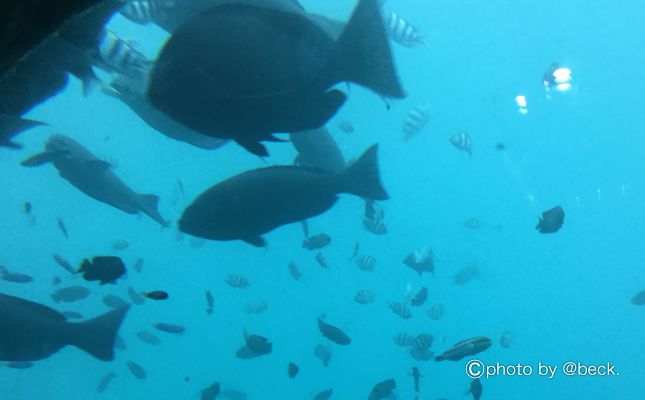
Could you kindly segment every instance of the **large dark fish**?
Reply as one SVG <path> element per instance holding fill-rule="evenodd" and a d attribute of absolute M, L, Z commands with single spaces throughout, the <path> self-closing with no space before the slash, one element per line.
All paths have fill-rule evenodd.
<path fill-rule="evenodd" d="M 340 172 L 345 166 L 345 160 L 339 146 L 329 132 L 325 127 L 316 129 L 303 131 L 289 134 L 291 141 L 299 154 L 296 159 L 295 165 L 307 166 L 321 169 L 332 172 Z"/>
<path fill-rule="evenodd" d="M 168 222 L 164 220 L 157 210 L 158 196 L 154 195 L 144 195 L 136 193 L 123 182 L 110 168 L 110 164 L 98 158 L 79 143 L 69 137 L 62 135 L 52 135 L 46 143 L 44 152 L 36 155 L 22 162 L 23 166 L 33 167 L 52 162 L 63 178 L 67 180 L 75 187 L 94 199 L 110 205 L 127 213 L 132 214 L 143 212 L 162 225 L 167 226 Z"/>
<path fill-rule="evenodd" d="M 391 378 L 378 383 L 372 388 L 367 400 L 380 400 L 387 399 L 393 392 L 396 388 L 396 383 L 395 379 Z"/>
<path fill-rule="evenodd" d="M 114 345 L 117 332 L 128 309 L 124 308 L 111 311 L 96 318 L 80 323 L 69 323 L 62 314 L 46 306 L 16 297 L 0 294 L 0 361 L 33 361 L 47 358 L 66 345 L 75 346 L 97 358 L 104 361 L 111 361 L 114 357 Z"/>
<path fill-rule="evenodd" d="M 402 98 L 404 94 L 397 77 L 379 8 L 376 0 L 361 0 L 338 40 L 306 13 L 291 3 L 278 0 L 226 1 L 193 18 L 176 30 L 164 47 L 152 72 L 148 93 L 153 105 L 179 122 L 199 132 L 216 137 L 233 139 L 252 153 L 262 156 L 269 154 L 260 141 L 277 141 L 271 134 L 279 132 L 297 132 L 320 127 L 331 118 L 346 100 L 345 94 L 332 87 L 337 83 L 347 81 L 363 85 L 383 96 Z"/>
<path fill-rule="evenodd" d="M 435 361 L 441 361 L 445 360 L 458 361 L 465 357 L 474 355 L 486 350 L 492 345 L 492 341 L 489 338 L 480 336 L 464 340 L 455 344 L 454 346 L 435 358 Z"/>
<path fill-rule="evenodd" d="M 102 285 L 107 283 L 116 284 L 116 280 L 126 273 L 125 265 L 121 259 L 121 258 L 113 256 L 96 256 L 98 257 L 93 257 L 91 261 L 87 259 L 83 260 L 78 272 L 83 274 L 83 278 L 88 281 L 99 281 Z"/>
<path fill-rule="evenodd" d="M 553 233 L 558 231 L 562 227 L 564 220 L 565 215 L 564 211 L 559 205 L 553 208 L 544 212 L 537 225 L 536 228 L 540 233 Z"/>
<path fill-rule="evenodd" d="M 179 229 L 183 232 L 195 236 L 213 240 L 242 240 L 257 246 L 265 246 L 262 235 L 280 226 L 304 220 L 323 213 L 332 207 L 341 193 L 349 193 L 364 197 L 383 200 L 389 198 L 380 181 L 377 162 L 377 146 L 374 145 L 367 150 L 360 159 L 339 173 L 329 173 L 311 169 L 289 166 L 271 167 L 249 171 L 228 179 L 212 187 L 198 197 L 184 212 L 179 222 Z"/>
<path fill-rule="evenodd" d="M 228 140 L 219 139 L 196 132 L 175 121 L 165 114 L 154 108 L 150 103 L 145 93 L 147 76 L 139 79 L 128 77 L 124 75 L 119 75 L 111 82 L 109 87 L 104 87 L 103 92 L 112 97 L 119 99 L 140 117 L 145 122 L 152 128 L 158 132 L 172 139 L 184 142 L 203 149 L 215 149 L 220 147 L 225 144 Z"/>
<path fill-rule="evenodd" d="M 333 325 L 327 323 L 320 318 L 317 319 L 319 330 L 323 336 L 332 341 L 340 345 L 347 345 L 351 344 L 351 338 L 343 331 L 339 328 Z"/>

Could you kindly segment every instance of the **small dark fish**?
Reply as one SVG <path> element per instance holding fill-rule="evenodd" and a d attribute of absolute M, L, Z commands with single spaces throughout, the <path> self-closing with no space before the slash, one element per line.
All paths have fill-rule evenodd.
<path fill-rule="evenodd" d="M 57 224 L 59 228 L 63 234 L 68 240 L 69 238 L 68 231 L 64 222 L 62 219 L 63 218 L 58 217 L 57 220 Z"/>
<path fill-rule="evenodd" d="M 467 393 L 471 394 L 473 398 L 473 400 L 477 400 L 481 399 L 483 391 L 483 386 L 479 378 L 477 379 L 473 379 L 471 382 L 470 387 Z"/>
<path fill-rule="evenodd" d="M 309 238 L 309 228 L 307 220 L 300 221 L 303 232 L 303 234 L 305 238 Z"/>
<path fill-rule="evenodd" d="M 290 261 L 288 265 L 288 270 L 290 274 L 294 280 L 298 281 L 302 278 L 302 274 L 299 268 L 295 262 L 294 261 Z"/>
<path fill-rule="evenodd" d="M 492 342 L 489 338 L 480 336 L 464 340 L 455 344 L 454 346 L 435 358 L 435 361 L 441 361 L 445 360 L 458 361 L 465 357 L 474 355 L 484 351 L 492 345 Z"/>
<path fill-rule="evenodd" d="M 316 260 L 320 266 L 324 268 L 329 269 L 329 265 L 326 258 L 323 253 L 319 252 L 318 252 L 315 257 Z"/>
<path fill-rule="evenodd" d="M 154 290 L 156 291 L 146 292 L 142 293 L 144 297 L 155 300 L 165 300 L 169 298 L 169 294 L 167 292 L 159 290 Z"/>
<path fill-rule="evenodd" d="M 87 259 L 83 260 L 79 269 L 78 272 L 83 274 L 83 278 L 87 281 L 99 281 L 101 285 L 108 284 L 106 283 L 116 284 L 116 280 L 121 277 L 126 273 L 125 265 L 121 259 L 121 258 L 113 256 L 96 256 L 98 257 L 93 257 L 91 261 Z"/>
<path fill-rule="evenodd" d="M 450 138 L 450 143 L 454 146 L 459 150 L 463 151 L 469 154 L 469 156 L 472 156 L 472 142 L 470 136 L 465 132 L 461 132 L 454 135 Z"/>
<path fill-rule="evenodd" d="M 142 342 L 152 345 L 159 345 L 161 344 L 161 340 L 155 335 L 147 331 L 140 331 L 136 333 L 136 335 Z"/>
<path fill-rule="evenodd" d="M 144 260 L 142 258 L 138 258 L 135 262 L 133 269 L 138 273 L 141 273 L 143 269 Z"/>
<path fill-rule="evenodd" d="M 123 307 L 127 307 L 128 303 L 120 297 L 115 295 L 110 294 L 103 297 L 102 301 L 106 306 L 117 309 Z"/>
<path fill-rule="evenodd" d="M 115 339 L 115 348 L 117 348 L 121 350 L 125 350 L 127 349 L 127 345 L 124 339 L 119 335 L 117 335 Z"/>
<path fill-rule="evenodd" d="M 298 374 L 299 370 L 299 368 L 295 363 L 291 362 L 290 362 L 288 366 L 288 374 L 289 378 L 293 379 Z"/>
<path fill-rule="evenodd" d="M 421 130 L 425 127 L 429 120 L 430 116 L 430 103 L 424 103 L 410 110 L 407 116 L 402 129 L 402 139 L 406 141 L 419 134 Z"/>
<path fill-rule="evenodd" d="M 387 399 L 393 392 L 396 388 L 396 381 L 391 378 L 380 382 L 373 387 L 368 397 L 368 400 L 380 400 Z"/>
<path fill-rule="evenodd" d="M 53 277 L 52 278 L 52 282 L 51 282 L 53 286 L 59 285 L 62 281 L 60 277 L 56 276 L 55 276 Z"/>
<path fill-rule="evenodd" d="M 375 235 L 379 236 L 384 235 L 388 233 L 387 227 L 382 219 L 375 219 L 363 218 L 363 227 L 369 232 Z"/>
<path fill-rule="evenodd" d="M 360 291 L 356 293 L 355 298 L 354 298 L 357 303 L 362 304 L 368 304 L 373 302 L 374 300 L 374 295 L 371 291 L 367 290 L 360 290 Z"/>
<path fill-rule="evenodd" d="M 20 273 L 16 273 L 8 271 L 5 266 L 0 266 L 0 279 L 5 281 L 17 283 L 28 283 L 33 281 L 32 277 L 28 275 Z"/>
<path fill-rule="evenodd" d="M 58 265 L 65 269 L 67 271 L 72 274 L 76 274 L 76 269 L 65 259 L 61 256 L 57 254 L 53 253 L 52 256 Z"/>
<path fill-rule="evenodd" d="M 33 367 L 34 363 L 27 361 L 10 361 L 5 364 L 8 368 L 17 369 L 28 369 Z"/>
<path fill-rule="evenodd" d="M 333 393 L 333 389 L 329 388 L 331 389 L 327 389 L 318 393 L 314 396 L 313 400 L 328 400 L 331 396 Z"/>
<path fill-rule="evenodd" d="M 558 231 L 562 226 L 564 221 L 565 215 L 564 211 L 559 205 L 553 208 L 544 212 L 537 225 L 536 228 L 540 233 L 553 233 Z"/>
<path fill-rule="evenodd" d="M 505 331 L 501 334 L 500 341 L 500 346 L 504 348 L 509 348 L 513 345 L 514 341 L 513 334 L 509 331 Z"/>
<path fill-rule="evenodd" d="M 419 306 L 423 305 L 426 301 L 428 297 L 428 291 L 426 287 L 422 287 L 419 291 L 411 300 L 411 304 L 414 306 Z"/>
<path fill-rule="evenodd" d="M 32 211 L 32 204 L 28 201 L 23 204 L 23 210 L 25 214 L 30 215 Z"/>
<path fill-rule="evenodd" d="M 265 337 L 258 335 L 249 335 L 245 329 L 244 335 L 245 345 L 240 348 L 237 352 L 235 357 L 242 359 L 248 359 L 272 353 L 272 343 Z"/>
<path fill-rule="evenodd" d="M 324 367 L 327 367 L 332 357 L 332 354 L 328 347 L 322 344 L 318 344 L 315 348 L 314 350 L 314 354 L 316 358 L 320 359 L 322 362 Z"/>
<path fill-rule="evenodd" d="M 73 302 L 87 298 L 90 294 L 90 290 L 84 287 L 80 286 L 72 286 L 68 287 L 62 288 L 56 291 L 51 295 L 52 299 L 56 302 Z"/>
<path fill-rule="evenodd" d="M 82 319 L 84 318 L 83 315 L 77 312 L 73 311 L 66 311 L 61 314 L 67 319 Z"/>
<path fill-rule="evenodd" d="M 112 247 L 115 250 L 124 250 L 128 248 L 129 246 L 129 242 L 125 240 L 117 240 L 113 242 Z"/>
<path fill-rule="evenodd" d="M 348 120 L 343 120 L 338 123 L 338 128 L 342 131 L 346 133 L 350 133 L 354 132 L 354 128 L 351 122 L 347 121 Z"/>
<path fill-rule="evenodd" d="M 337 327 L 327 323 L 320 318 L 317 319 L 319 330 L 323 336 L 332 341 L 340 345 L 349 345 L 351 342 L 351 338 L 347 334 Z"/>
<path fill-rule="evenodd" d="M 316 250 L 321 249 L 327 246 L 331 243 L 332 239 L 329 235 L 322 233 L 323 234 L 318 234 L 311 237 L 303 241 L 302 247 L 311 250 Z"/>
<path fill-rule="evenodd" d="M 116 376 L 115 372 L 110 372 L 102 377 L 98 384 L 96 389 L 97 393 L 103 393 L 109 386 L 111 382 Z"/>
<path fill-rule="evenodd" d="M 143 367 L 136 363 L 132 361 L 127 361 L 127 366 L 130 371 L 134 377 L 138 379 L 143 380 L 147 378 L 147 375 Z"/>
<path fill-rule="evenodd" d="M 472 230 L 480 229 L 482 224 L 480 220 L 476 217 L 472 217 L 467 219 L 463 222 L 463 226 L 468 229 L 474 229 Z"/>
<path fill-rule="evenodd" d="M 230 286 L 234 288 L 244 289 L 249 288 L 250 284 L 247 278 L 244 276 L 236 274 L 231 274 L 233 275 L 228 275 L 225 280 L 226 283 Z"/>
<path fill-rule="evenodd" d="M 412 368 L 412 374 L 414 381 L 414 388 L 416 393 L 418 394 L 419 392 L 419 385 L 420 379 L 422 376 L 419 371 L 418 366 L 417 368 L 416 366 Z"/>
<path fill-rule="evenodd" d="M 633 305 L 642 306 L 640 305 L 645 305 L 645 290 L 643 290 L 632 297 L 631 302 Z"/>
<path fill-rule="evenodd" d="M 135 290 L 131 287 L 129 287 L 128 290 L 128 295 L 133 304 L 137 305 L 141 305 L 145 303 L 145 298 L 141 295 Z"/>
<path fill-rule="evenodd" d="M 201 391 L 200 398 L 200 400 L 215 400 L 218 396 L 220 393 L 220 384 L 217 382 L 215 382 L 209 386 Z"/>
<path fill-rule="evenodd" d="M 356 242 L 354 246 L 352 255 L 351 259 L 355 259 L 358 255 L 360 250 L 360 243 Z"/>
<path fill-rule="evenodd" d="M 207 305 L 206 311 L 207 315 L 211 315 L 213 314 L 214 300 L 212 293 L 211 294 L 210 290 L 206 290 L 205 294 Z"/>
<path fill-rule="evenodd" d="M 363 256 L 359 258 L 356 260 L 356 264 L 358 268 L 364 271 L 370 272 L 374 270 L 377 262 L 375 258 L 371 256 L 367 255 L 369 256 Z"/>
<path fill-rule="evenodd" d="M 181 335 L 185 332 L 186 328 L 183 326 L 175 324 L 167 323 L 154 323 L 153 326 L 157 330 L 172 334 Z"/>
<path fill-rule="evenodd" d="M 501 143 L 497 143 L 495 147 L 496 149 L 496 150 L 500 151 L 504 151 L 506 149 L 506 145 L 505 144 L 500 142 Z"/>
<path fill-rule="evenodd" d="M 395 314 L 404 319 L 409 319 L 413 316 L 412 315 L 409 309 L 405 304 L 396 302 L 392 302 L 394 303 L 390 303 L 389 307 L 394 313 Z"/>
<path fill-rule="evenodd" d="M 407 256 L 403 261 L 405 265 L 418 272 L 419 276 L 423 274 L 423 272 L 427 272 L 434 273 L 434 266 L 433 253 L 429 246 L 424 246 L 414 251 Z"/>
<path fill-rule="evenodd" d="M 426 313 L 432 320 L 437 321 L 441 319 L 442 319 L 444 312 L 444 308 L 443 304 L 439 303 L 437 303 L 430 307 L 426 312 Z"/>
<path fill-rule="evenodd" d="M 454 279 L 454 283 L 457 285 L 463 285 L 467 283 L 476 277 L 479 273 L 478 267 L 475 265 L 470 265 L 463 268 L 456 273 Z"/>

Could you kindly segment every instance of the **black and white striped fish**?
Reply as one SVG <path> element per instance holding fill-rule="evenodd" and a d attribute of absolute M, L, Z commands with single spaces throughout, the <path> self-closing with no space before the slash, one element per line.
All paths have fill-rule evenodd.
<path fill-rule="evenodd" d="M 167 8 L 173 5 L 173 2 L 169 0 L 131 0 L 126 3 L 126 5 L 119 11 L 124 17 L 133 22 L 139 24 L 146 24 L 154 22 L 155 17 L 157 16 Z"/>
<path fill-rule="evenodd" d="M 367 255 L 368 256 L 363 256 L 356 260 L 356 264 L 360 270 L 371 272 L 372 271 L 373 271 L 376 265 L 376 260 L 374 257 Z"/>
<path fill-rule="evenodd" d="M 99 45 L 99 55 L 103 65 L 100 66 L 109 70 L 113 70 L 121 74 L 136 78 L 142 77 L 151 66 L 152 62 L 145 57 L 142 53 L 135 49 L 131 43 L 119 37 L 111 31 L 106 29 Z"/>
<path fill-rule="evenodd" d="M 415 339 L 415 337 L 403 332 L 402 332 L 393 337 L 393 342 L 399 346 L 404 347 L 412 346 L 413 343 Z"/>
<path fill-rule="evenodd" d="M 428 349 L 432 346 L 433 342 L 433 335 L 429 334 L 420 334 L 415 337 L 415 338 L 411 346 L 415 349 L 420 350 L 426 350 Z"/>
<path fill-rule="evenodd" d="M 450 138 L 450 143 L 452 143 L 456 148 L 469 154 L 469 156 L 472 156 L 472 144 L 470 136 L 465 132 L 461 132 L 454 135 Z"/>
<path fill-rule="evenodd" d="M 363 227 L 368 231 L 373 234 L 378 235 L 383 235 L 387 233 L 387 227 L 382 219 L 375 219 L 363 218 Z"/>
<path fill-rule="evenodd" d="M 373 302 L 374 300 L 374 295 L 371 291 L 367 290 L 361 290 L 355 294 L 355 301 L 360 304 L 368 304 Z"/>
<path fill-rule="evenodd" d="M 390 304 L 390 309 L 397 315 L 404 319 L 409 319 L 413 316 L 412 315 L 409 309 L 405 304 L 395 302 Z"/>
<path fill-rule="evenodd" d="M 383 16 L 388 36 L 395 42 L 403 46 L 411 48 L 421 45 L 426 45 L 423 37 L 418 29 L 392 11 L 387 11 L 383 10 Z"/>
<path fill-rule="evenodd" d="M 407 116 L 402 130 L 402 136 L 403 140 L 407 140 L 417 135 L 425 126 L 428 122 L 430 115 L 430 103 L 424 103 L 410 110 Z"/>
<path fill-rule="evenodd" d="M 248 280 L 245 276 L 234 274 L 233 274 L 226 276 L 225 283 L 234 288 L 244 289 L 250 286 L 250 284 Z"/>

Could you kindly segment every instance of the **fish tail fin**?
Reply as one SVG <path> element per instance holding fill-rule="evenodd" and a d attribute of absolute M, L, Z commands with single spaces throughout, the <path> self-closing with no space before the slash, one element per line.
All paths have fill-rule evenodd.
<path fill-rule="evenodd" d="M 344 192 L 351 193 L 361 197 L 376 200 L 387 200 L 389 197 L 381 182 L 377 159 L 378 145 L 375 144 L 368 148 L 360 158 L 351 164 L 344 170 L 340 174 L 342 183 L 341 190 Z"/>
<path fill-rule="evenodd" d="M 24 131 L 37 126 L 47 125 L 45 123 L 38 121 L 26 119 L 16 116 L 4 114 L 0 113 L 0 147 L 5 147 L 15 149 L 19 149 L 23 146 L 11 141 L 12 138 Z"/>
<path fill-rule="evenodd" d="M 384 96 L 396 98 L 404 98 L 405 94 L 398 79 L 388 38 L 377 0 L 360 0 L 349 21 L 338 40 L 334 54 L 330 65 L 336 77 L 342 81 L 348 81 L 362 85 Z"/>
<path fill-rule="evenodd" d="M 165 220 L 160 214 L 158 210 L 159 196 L 151 194 L 142 194 L 139 195 L 141 207 L 142 211 L 159 223 L 164 227 L 169 227 L 169 221 Z"/>
<path fill-rule="evenodd" d="M 103 361 L 111 361 L 114 357 L 114 346 L 117 334 L 121 324 L 129 307 L 124 307 L 110 311 L 93 319 L 77 324 L 67 324 L 66 339 L 67 343 L 77 347 L 90 354 L 96 358 Z"/>

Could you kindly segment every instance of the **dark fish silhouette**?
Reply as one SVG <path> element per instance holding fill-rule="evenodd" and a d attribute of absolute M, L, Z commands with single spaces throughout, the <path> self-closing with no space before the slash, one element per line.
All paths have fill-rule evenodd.
<path fill-rule="evenodd" d="M 156 346 L 161 344 L 161 340 L 155 335 L 147 331 L 140 331 L 136 333 L 136 336 L 144 343 Z"/>
<path fill-rule="evenodd" d="M 632 304 L 640 306 L 641 305 L 645 305 L 645 290 L 643 290 L 632 297 L 631 302 Z"/>
<path fill-rule="evenodd" d="M 331 172 L 340 172 L 345 166 L 345 160 L 339 146 L 325 127 L 294 133 L 289 134 L 292 143 L 298 152 L 298 155 L 294 163 L 295 165 L 319 168 Z"/>
<path fill-rule="evenodd" d="M 299 370 L 299 368 L 295 363 L 291 362 L 290 362 L 288 366 L 288 376 L 293 379 L 298 374 Z"/>
<path fill-rule="evenodd" d="M 480 400 L 482 396 L 483 392 L 483 386 L 480 379 L 478 378 L 472 380 L 470 386 L 469 391 L 468 389 L 467 394 L 471 394 L 473 399 L 474 400 Z"/>
<path fill-rule="evenodd" d="M 97 393 L 103 393 L 109 386 L 111 382 L 116 376 L 115 372 L 110 372 L 102 377 L 98 384 L 96 389 Z"/>
<path fill-rule="evenodd" d="M 316 394 L 313 398 L 313 400 L 327 400 L 330 398 L 333 393 L 333 389 L 330 388 L 322 391 Z"/>
<path fill-rule="evenodd" d="M 215 382 L 209 386 L 201 391 L 200 395 L 200 399 L 203 400 L 215 400 L 218 396 L 220 393 L 220 384 L 217 382 Z"/>
<path fill-rule="evenodd" d="M 396 388 L 396 381 L 392 378 L 391 378 L 378 383 L 372 388 L 367 400 L 380 400 L 387 399 L 393 392 Z"/>
<path fill-rule="evenodd" d="M 52 254 L 53 259 L 55 260 L 57 264 L 67 271 L 72 274 L 76 274 L 76 270 L 66 259 L 59 255 L 54 253 L 55 254 Z"/>
<path fill-rule="evenodd" d="M 33 281 L 33 277 L 29 275 L 15 272 L 10 272 L 5 266 L 0 266 L 0 280 L 17 283 L 29 283 Z"/>
<path fill-rule="evenodd" d="M 418 366 L 417 368 L 416 366 L 412 368 L 412 374 L 414 382 L 414 389 L 417 394 L 419 393 L 419 387 L 420 379 L 422 376 L 419 371 Z"/>
<path fill-rule="evenodd" d="M 130 371 L 134 377 L 138 379 L 143 380 L 147 378 L 147 375 L 145 371 L 142 366 L 132 361 L 128 361 L 127 366 Z"/>
<path fill-rule="evenodd" d="M 207 304 L 207 306 L 206 311 L 207 315 L 212 315 L 213 313 L 214 299 L 212 294 L 208 289 L 205 293 Z"/>
<path fill-rule="evenodd" d="M 349 345 L 351 342 L 351 338 L 347 334 L 337 327 L 327 323 L 320 318 L 317 319 L 319 330 L 323 336 L 332 341 L 340 345 Z"/>
<path fill-rule="evenodd" d="M 80 286 L 72 286 L 68 287 L 62 288 L 56 291 L 51 295 L 52 299 L 56 302 L 73 302 L 87 298 L 90 294 L 90 290 L 84 287 Z"/>
<path fill-rule="evenodd" d="M 486 350 L 492 345 L 492 341 L 488 338 L 482 336 L 464 340 L 455 344 L 454 346 L 435 358 L 435 361 L 441 361 L 445 360 L 458 361 L 465 357 L 474 355 Z"/>
<path fill-rule="evenodd" d="M 144 297 L 155 300 L 165 300 L 169 298 L 169 296 L 167 292 L 159 290 L 155 290 L 155 291 L 146 292 L 142 293 Z"/>
<path fill-rule="evenodd" d="M 213 240 L 242 240 L 259 247 L 265 245 L 262 235 L 280 226 L 304 220 L 323 213 L 334 205 L 340 193 L 349 193 L 364 197 L 384 200 L 389 198 L 380 181 L 377 162 L 377 146 L 373 145 L 359 159 L 340 173 L 329 173 L 311 169 L 291 166 L 271 167 L 249 171 L 228 179 L 212 187 L 198 197 L 184 212 L 179 222 L 180 231 L 196 236 Z"/>
<path fill-rule="evenodd" d="M 139 273 L 141 273 L 143 269 L 144 261 L 142 258 L 138 258 L 135 262 L 134 267 L 135 271 Z"/>
<path fill-rule="evenodd" d="M 59 171 L 60 175 L 78 189 L 93 198 L 130 214 L 135 214 L 143 212 L 164 226 L 169 225 L 161 216 L 157 210 L 158 197 L 154 195 L 145 195 L 137 194 L 122 181 L 111 171 L 110 164 L 98 158 L 79 143 L 65 135 L 52 135 L 46 143 L 44 152 L 36 155 L 22 162 L 22 166 L 35 167 L 51 162 Z"/>
<path fill-rule="evenodd" d="M 248 359 L 258 357 L 264 355 L 270 354 L 272 351 L 272 343 L 265 337 L 253 334 L 254 335 L 249 335 L 245 329 L 244 333 L 245 345 L 243 346 L 237 351 L 236 356 L 241 359 Z"/>
<path fill-rule="evenodd" d="M 419 275 L 422 276 L 423 272 L 427 272 L 434 273 L 434 262 L 433 253 L 429 246 L 424 246 L 409 254 L 403 261 L 405 265 L 418 272 Z"/>
<path fill-rule="evenodd" d="M 127 307 L 111 311 L 96 318 L 80 323 L 68 323 L 62 314 L 46 306 L 16 297 L 0 294 L 0 361 L 33 361 L 47 358 L 66 345 L 71 345 L 77 347 L 98 359 L 109 362 L 114 356 L 114 345 L 116 334 L 127 311 Z"/>
<path fill-rule="evenodd" d="M 168 323 L 154 323 L 153 326 L 156 329 L 160 331 L 173 334 L 180 335 L 184 333 L 186 329 L 185 327 L 180 325 Z"/>
<path fill-rule="evenodd" d="M 57 220 L 57 224 L 60 230 L 67 239 L 69 239 L 69 236 L 67 228 L 62 218 L 58 217 Z"/>
<path fill-rule="evenodd" d="M 379 8 L 376 0 L 361 0 L 338 39 L 301 9 L 289 1 L 226 1 L 191 19 L 176 30 L 162 50 L 152 73 L 148 93 L 153 105 L 179 122 L 199 132 L 215 137 L 232 139 L 256 155 L 265 156 L 269 154 L 260 141 L 278 141 L 272 134 L 278 132 L 296 132 L 320 127 L 331 118 L 346 100 L 345 94 L 331 87 L 344 80 L 364 85 L 382 96 L 402 98 L 404 94 L 397 77 Z"/>
<path fill-rule="evenodd" d="M 121 259 L 121 258 L 113 256 L 96 256 L 98 257 L 93 257 L 91 261 L 87 259 L 83 260 L 78 272 L 83 274 L 83 278 L 88 281 L 99 281 L 102 285 L 107 283 L 116 284 L 116 280 L 121 277 L 126 273 L 125 265 Z"/>
<path fill-rule="evenodd" d="M 411 304 L 414 306 L 420 306 L 424 304 L 428 297 L 428 291 L 426 287 L 422 287 L 419 291 L 411 300 Z"/>
<path fill-rule="evenodd" d="M 302 277 L 302 273 L 297 265 L 294 261 L 290 261 L 288 265 L 288 270 L 290 274 L 294 280 L 299 281 Z"/>
<path fill-rule="evenodd" d="M 26 215 L 30 215 L 32 211 L 32 206 L 31 202 L 27 201 L 23 204 L 23 211 Z"/>
<path fill-rule="evenodd" d="M 319 344 L 315 347 L 314 352 L 314 354 L 316 358 L 320 359 L 322 362 L 324 367 L 327 367 L 332 357 L 332 354 L 328 347 L 324 345 L 320 344 Z"/>
<path fill-rule="evenodd" d="M 103 297 L 102 301 L 106 306 L 117 309 L 123 307 L 128 306 L 128 303 L 120 297 L 116 295 L 115 295 L 110 294 Z"/>
<path fill-rule="evenodd" d="M 564 220 L 565 215 L 564 211 L 559 205 L 547 211 L 543 212 L 542 217 L 540 218 L 536 228 L 540 233 L 553 233 L 558 231 L 562 227 Z"/>
<path fill-rule="evenodd" d="M 35 127 L 45 125 L 47 125 L 38 121 L 30 120 L 19 117 L 4 114 L 0 113 L 0 147 L 5 147 L 15 149 L 19 149 L 23 146 L 11 140 L 14 139 L 13 138 L 22 132 Z"/>
<path fill-rule="evenodd" d="M 332 240 L 330 236 L 326 234 L 322 233 L 323 234 L 318 234 L 311 237 L 303 241 L 302 247 L 311 250 L 316 250 L 321 249 L 325 247 L 330 244 Z"/>
<path fill-rule="evenodd" d="M 141 305 L 145 303 L 145 298 L 141 295 L 136 290 L 129 286 L 128 291 L 128 295 L 133 304 L 137 305 Z"/>

